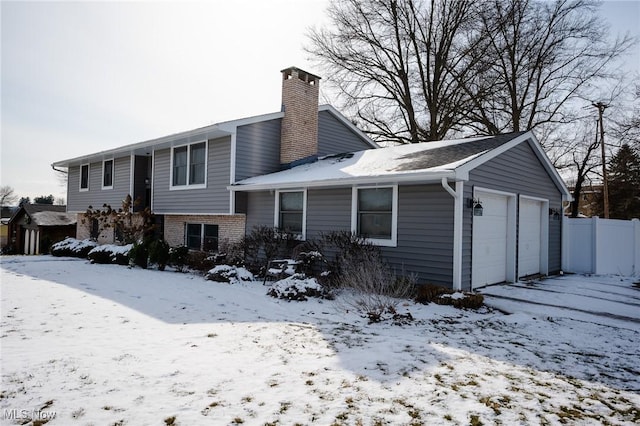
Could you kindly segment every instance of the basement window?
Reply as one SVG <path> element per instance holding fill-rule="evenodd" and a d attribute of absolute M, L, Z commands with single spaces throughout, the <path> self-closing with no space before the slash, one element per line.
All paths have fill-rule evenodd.
<path fill-rule="evenodd" d="M 218 251 L 218 225 L 202 224 L 194 224 L 188 223 L 186 225 L 185 240 L 185 244 L 189 249 L 198 251 L 213 252 Z"/>

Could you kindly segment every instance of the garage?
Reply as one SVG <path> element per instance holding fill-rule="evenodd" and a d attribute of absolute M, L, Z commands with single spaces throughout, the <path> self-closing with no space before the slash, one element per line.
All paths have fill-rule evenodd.
<path fill-rule="evenodd" d="M 514 195 L 487 191 L 477 190 L 474 198 L 481 209 L 479 213 L 478 207 L 474 208 L 473 221 L 472 254 L 472 284 L 474 288 L 507 281 L 513 281 L 514 277 L 513 271 L 513 222 L 512 217 L 514 205 Z"/>
<path fill-rule="evenodd" d="M 521 196 L 519 204 L 519 225 L 518 248 L 518 277 L 522 277 L 539 274 L 547 274 L 546 266 L 548 237 L 548 221 L 546 213 L 548 209 L 548 201 L 544 200 Z"/>

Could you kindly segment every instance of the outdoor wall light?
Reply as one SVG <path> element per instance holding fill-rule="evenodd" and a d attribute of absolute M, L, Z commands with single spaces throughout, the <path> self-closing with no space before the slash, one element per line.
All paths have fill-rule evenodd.
<path fill-rule="evenodd" d="M 553 208 L 549 208 L 549 216 L 554 220 L 560 220 L 560 213 L 559 209 Z"/>
<path fill-rule="evenodd" d="M 476 216 L 482 216 L 483 214 L 483 208 L 480 200 L 475 198 L 469 198 L 467 201 L 467 207 L 473 209 L 473 215 Z"/>

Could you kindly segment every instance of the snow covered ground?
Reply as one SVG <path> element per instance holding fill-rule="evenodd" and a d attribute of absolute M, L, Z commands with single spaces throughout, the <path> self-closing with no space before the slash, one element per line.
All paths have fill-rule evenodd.
<path fill-rule="evenodd" d="M 497 310 L 461 311 L 447 306 L 404 304 L 416 319 L 412 324 L 370 323 L 353 312 L 345 312 L 340 301 L 287 302 L 266 296 L 266 288 L 260 283 L 220 284 L 195 275 L 94 264 L 81 260 L 39 257 L 2 257 L 0 344 L 2 383 L 0 394 L 0 424 L 22 424 L 28 418 L 53 425 L 264 424 L 461 424 L 637 424 L 640 420 L 640 324 L 628 315 L 607 318 L 571 309 L 531 310 L 531 304 L 518 302 L 518 291 L 530 291 L 558 302 L 573 299 L 564 293 L 548 296 L 548 292 L 507 287 L 491 287 L 485 293 L 507 292 L 509 298 L 489 296 L 490 303 L 515 314 L 506 315 Z M 633 278 L 572 276 L 563 279 L 589 287 L 589 295 L 595 297 L 599 284 L 613 283 L 638 300 Z M 563 286 L 562 280 L 547 280 L 541 284 Z"/>

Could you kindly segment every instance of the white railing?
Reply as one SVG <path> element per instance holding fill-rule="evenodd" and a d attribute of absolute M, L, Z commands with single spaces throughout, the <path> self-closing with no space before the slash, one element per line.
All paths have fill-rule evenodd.
<path fill-rule="evenodd" d="M 601 274 L 617 274 L 625 276 L 640 274 L 640 220 L 634 219 L 630 221 L 626 220 L 603 219 L 596 217 L 591 218 L 564 218 L 564 225 L 563 269 L 567 272 Z"/>

